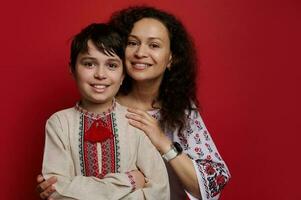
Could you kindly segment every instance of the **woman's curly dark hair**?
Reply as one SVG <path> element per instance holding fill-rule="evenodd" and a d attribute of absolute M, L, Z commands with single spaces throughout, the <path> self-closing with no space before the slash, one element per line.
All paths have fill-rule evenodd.
<path fill-rule="evenodd" d="M 160 112 L 161 116 L 160 123 L 163 128 L 167 128 L 173 130 L 177 128 L 182 129 L 186 123 L 186 118 L 185 109 L 190 111 L 194 109 L 193 102 L 198 105 L 196 94 L 197 57 L 193 41 L 183 25 L 176 17 L 166 12 L 153 7 L 143 6 L 134 6 L 136 7 L 131 7 L 115 12 L 112 16 L 109 22 L 112 25 L 119 31 L 126 41 L 134 25 L 134 23 L 144 18 L 152 18 L 158 20 L 165 25 L 169 33 L 170 45 L 172 56 L 172 60 L 171 67 L 164 72 L 164 76 L 159 90 L 159 94 L 156 100 L 161 103 L 161 107 Z M 122 85 L 119 92 L 126 95 L 131 91 L 131 79 L 128 75 Z"/>

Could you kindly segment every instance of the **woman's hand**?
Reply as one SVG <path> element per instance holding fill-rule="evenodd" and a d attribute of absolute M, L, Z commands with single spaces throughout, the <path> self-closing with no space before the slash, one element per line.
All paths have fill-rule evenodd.
<path fill-rule="evenodd" d="M 129 124 L 143 131 L 149 138 L 153 144 L 161 153 L 162 154 L 166 153 L 170 148 L 171 143 L 170 139 L 166 136 L 160 127 L 158 120 L 156 119 L 146 112 L 141 110 L 136 109 L 128 108 L 128 112 L 129 112 L 126 116 L 129 120 Z"/>
<path fill-rule="evenodd" d="M 136 190 L 137 189 L 142 189 L 144 187 L 145 183 L 145 178 L 143 174 L 138 170 L 132 170 L 134 171 L 130 171 L 129 174 L 133 176 L 135 183 Z"/>
<path fill-rule="evenodd" d="M 55 189 L 53 185 L 53 184 L 57 182 L 57 178 L 53 176 L 46 180 L 44 178 L 42 175 L 38 175 L 37 177 L 37 181 L 38 185 L 36 188 L 38 193 L 39 193 L 40 198 L 49 200 L 53 200 L 50 196 L 54 191 L 55 193 Z"/>
<path fill-rule="evenodd" d="M 145 111 L 134 109 L 129 108 L 128 111 L 129 113 L 125 115 L 129 120 L 129 124 L 143 131 L 149 138 L 155 147 L 163 154 L 167 152 L 171 148 L 170 146 L 172 142 L 164 133 L 160 127 L 159 122 Z M 190 158 L 184 153 L 183 153 L 178 156 L 169 162 L 171 166 L 183 184 L 186 190 L 196 197 L 201 198 L 198 182 L 197 176 L 192 162 Z"/>

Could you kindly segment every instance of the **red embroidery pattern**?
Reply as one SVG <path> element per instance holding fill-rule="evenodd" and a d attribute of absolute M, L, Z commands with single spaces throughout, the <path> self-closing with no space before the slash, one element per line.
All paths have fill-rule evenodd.
<path fill-rule="evenodd" d="M 91 138 L 89 137 L 85 137 L 87 133 L 91 134 L 90 128 L 94 128 L 95 122 L 99 123 L 103 123 L 104 128 L 100 129 L 103 130 L 107 129 L 110 130 L 105 133 L 110 135 L 106 136 L 104 141 L 95 142 L 94 140 L 79 140 L 83 142 L 83 163 L 84 163 L 82 171 L 85 176 L 92 176 L 100 178 L 104 176 L 109 173 L 113 173 L 117 172 L 116 163 L 119 159 L 115 159 L 115 141 L 114 132 L 117 130 L 113 129 L 113 124 L 112 115 L 114 114 L 109 114 L 99 119 L 91 118 L 88 116 L 83 115 L 83 129 L 81 134 L 83 138 Z M 98 162 L 99 164 L 98 155 L 100 154 L 97 150 L 97 144 L 100 143 L 101 147 L 101 163 L 102 167 L 100 172 Z M 101 134 L 100 132 L 96 134 Z"/>
<path fill-rule="evenodd" d="M 133 192 L 136 188 L 136 183 L 133 176 L 128 172 L 126 172 L 127 175 L 129 179 L 132 186 L 132 190 Z"/>
<path fill-rule="evenodd" d="M 97 145 L 96 143 L 84 142 L 84 155 L 85 171 L 85 175 L 88 176 L 92 176 L 96 177 L 101 178 L 99 174 L 98 168 L 99 169 L 98 163 L 97 150 Z"/>
<path fill-rule="evenodd" d="M 202 177 L 205 182 L 204 183 L 205 185 L 207 198 L 212 197 L 214 197 L 220 193 L 220 192 L 224 187 L 228 181 L 229 177 L 228 173 L 225 169 L 224 165 L 220 163 L 215 163 L 210 160 L 205 159 L 207 160 L 197 161 L 197 163 L 199 168 L 202 173 Z"/>
<path fill-rule="evenodd" d="M 116 172 L 115 169 L 115 142 L 113 137 L 112 137 L 103 142 L 101 142 L 102 158 L 102 171 L 101 175 L 104 176 L 109 173 L 113 173 Z M 106 127 L 111 131 L 109 132 L 113 133 L 112 126 L 112 122 L 111 115 L 108 115 L 106 121 Z"/>

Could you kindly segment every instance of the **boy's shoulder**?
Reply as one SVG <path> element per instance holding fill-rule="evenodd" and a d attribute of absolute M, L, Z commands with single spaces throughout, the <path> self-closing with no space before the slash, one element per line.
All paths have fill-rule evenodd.
<path fill-rule="evenodd" d="M 71 119 L 72 117 L 72 116 L 76 115 L 77 111 L 76 111 L 75 107 L 71 107 L 69 108 L 65 108 L 67 109 L 60 110 L 54 113 L 50 116 L 48 120 L 57 119 L 57 118 L 60 119 Z"/>
<path fill-rule="evenodd" d="M 128 107 L 121 105 L 120 104 L 116 102 L 116 108 L 115 112 L 116 116 L 115 116 L 117 120 L 117 125 L 121 131 L 122 130 L 123 133 L 121 133 L 126 135 L 130 134 L 135 137 L 140 138 L 148 137 L 143 133 L 143 131 L 133 126 L 129 125 L 128 119 L 126 117 Z"/>
<path fill-rule="evenodd" d="M 116 112 L 122 114 L 124 114 L 125 115 L 127 111 L 127 107 L 126 107 L 122 105 L 117 102 L 115 102 L 116 106 Z"/>

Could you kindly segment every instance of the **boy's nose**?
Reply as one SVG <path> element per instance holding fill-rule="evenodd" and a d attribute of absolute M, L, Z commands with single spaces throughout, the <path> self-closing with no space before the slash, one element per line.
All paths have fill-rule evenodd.
<path fill-rule="evenodd" d="M 104 68 L 105 67 L 97 67 L 94 74 L 94 78 L 99 79 L 105 79 L 106 78 L 106 74 Z"/>

